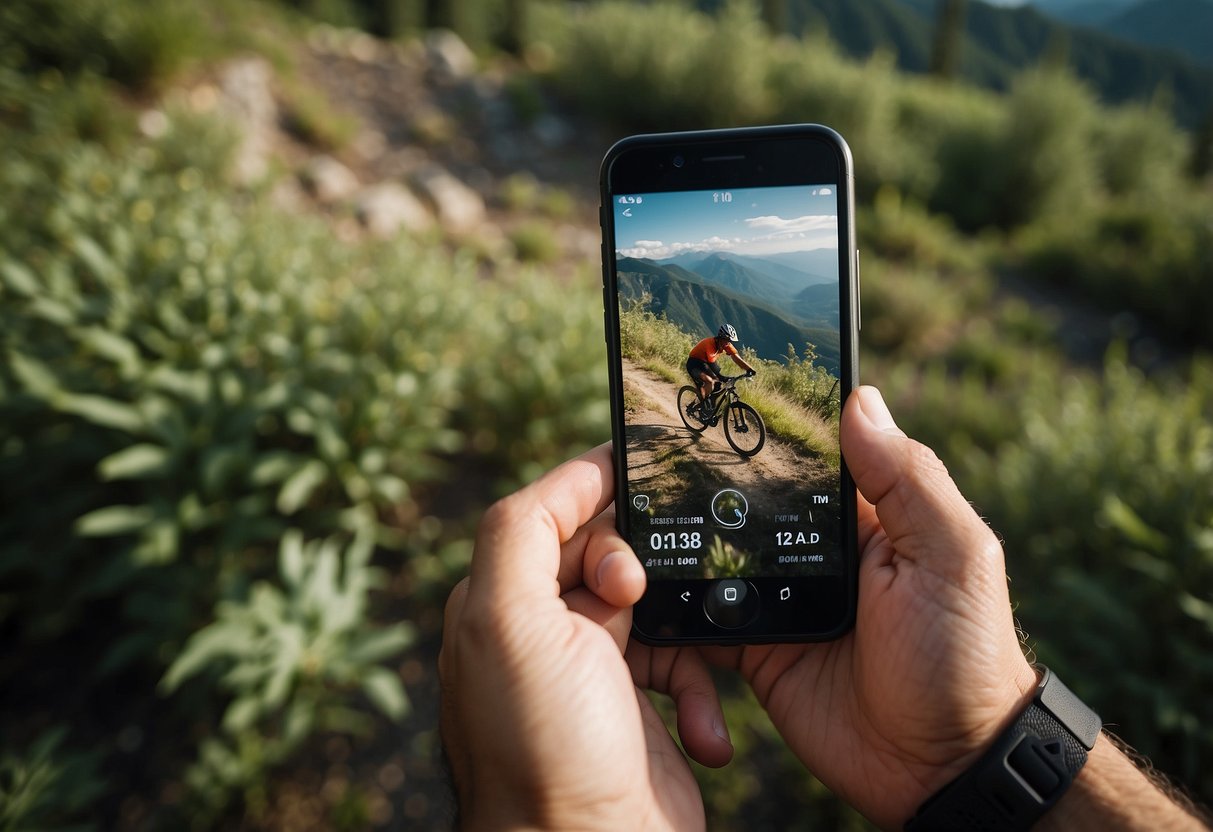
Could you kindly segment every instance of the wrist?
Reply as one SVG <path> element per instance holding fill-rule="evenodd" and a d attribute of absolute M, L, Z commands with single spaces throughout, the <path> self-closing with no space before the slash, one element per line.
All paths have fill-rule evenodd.
<path fill-rule="evenodd" d="M 1021 657 L 1012 673 L 1006 674 L 998 692 L 991 699 L 999 704 L 990 706 L 991 715 L 980 728 L 970 734 L 964 748 L 958 753 L 917 778 L 922 787 L 919 793 L 908 808 L 911 813 L 946 786 L 971 768 L 990 748 L 999 736 L 1003 734 L 1029 706 L 1035 696 L 1040 677 L 1036 668 Z"/>
<path fill-rule="evenodd" d="M 1017 714 L 1009 726 L 995 737 L 991 745 L 962 773 L 929 798 L 906 824 L 906 832 L 950 832 L 971 829 L 975 823 L 986 829 L 1002 832 L 1025 832 L 1066 794 L 1084 765 L 1100 734 L 1100 717 L 1073 694 L 1057 677 L 1044 667 L 1043 674 L 1028 705 Z"/>
<path fill-rule="evenodd" d="M 1068 791 L 1042 819 L 1035 829 L 1045 832 L 1092 829 L 1159 830 L 1181 830 L 1206 828 L 1194 815 L 1198 810 L 1168 783 L 1154 781 L 1125 754 L 1107 734 L 1101 733 L 1089 755 L 1087 762 Z"/>

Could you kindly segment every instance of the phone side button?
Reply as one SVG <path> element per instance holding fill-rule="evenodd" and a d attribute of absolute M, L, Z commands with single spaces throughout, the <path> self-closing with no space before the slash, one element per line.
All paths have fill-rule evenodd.
<path fill-rule="evenodd" d="M 862 331 L 862 315 L 861 292 L 860 261 L 860 252 L 857 247 L 855 254 L 855 291 L 854 304 L 856 309 L 857 323 L 857 331 Z"/>
<path fill-rule="evenodd" d="M 717 626 L 726 629 L 737 629 L 750 624 L 758 615 L 761 605 L 759 595 L 753 584 L 742 579 L 725 579 L 717 582 L 706 592 L 704 599 L 704 612 L 708 619 Z"/>

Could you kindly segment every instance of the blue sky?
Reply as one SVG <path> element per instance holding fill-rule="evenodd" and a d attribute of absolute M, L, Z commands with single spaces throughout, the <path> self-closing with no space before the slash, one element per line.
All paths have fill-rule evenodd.
<path fill-rule="evenodd" d="M 823 185 L 741 189 L 727 191 L 696 191 L 625 195 L 623 204 L 617 194 L 613 200 L 617 251 L 620 256 L 639 257 L 660 260 L 690 251 L 703 252 L 723 251 L 757 256 L 837 247 L 836 195 L 832 187 Z"/>

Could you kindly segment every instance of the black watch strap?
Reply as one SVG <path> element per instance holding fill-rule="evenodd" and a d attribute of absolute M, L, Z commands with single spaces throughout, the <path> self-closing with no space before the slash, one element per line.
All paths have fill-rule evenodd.
<path fill-rule="evenodd" d="M 1044 666 L 1037 666 L 1043 672 L 1031 704 L 972 767 L 925 802 L 905 826 L 906 832 L 1024 832 L 1060 799 L 1082 767 L 1101 730 L 1101 719 Z"/>

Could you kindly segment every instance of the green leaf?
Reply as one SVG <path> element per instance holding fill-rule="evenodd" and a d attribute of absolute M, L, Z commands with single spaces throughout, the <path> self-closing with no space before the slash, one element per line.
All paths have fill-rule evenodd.
<path fill-rule="evenodd" d="M 286 451 L 272 451 L 264 454 L 254 463 L 249 473 L 249 479 L 255 485 L 262 486 L 283 481 L 301 467 L 302 456 Z"/>
<path fill-rule="evenodd" d="M 34 273 L 24 265 L 14 260 L 5 260 L 0 266 L 0 277 L 8 288 L 17 294 L 27 297 L 32 297 L 40 292 L 41 287 Z"/>
<path fill-rule="evenodd" d="M 47 365 L 31 357 L 22 354 L 14 350 L 9 351 L 9 360 L 14 374 L 28 392 L 43 398 L 50 398 L 58 392 L 59 388 L 58 379 Z"/>
<path fill-rule="evenodd" d="M 290 529 L 283 536 L 280 544 L 279 563 L 279 571 L 288 586 L 294 588 L 299 586 L 304 579 L 305 563 L 303 549 L 303 534 L 297 529 Z"/>
<path fill-rule="evenodd" d="M 94 326 L 79 329 L 74 334 L 81 343 L 94 353 L 113 362 L 123 368 L 136 368 L 139 363 L 139 352 L 134 343 L 104 328 Z"/>
<path fill-rule="evenodd" d="M 77 534 L 84 537 L 102 537 L 126 534 L 143 529 L 154 517 L 154 511 L 146 506 L 116 505 L 94 510 L 77 519 L 74 527 Z"/>
<path fill-rule="evenodd" d="M 57 326 L 66 327 L 70 326 L 76 322 L 76 314 L 68 306 L 57 300 L 44 296 L 35 298 L 30 304 L 29 309 L 31 314 Z"/>
<path fill-rule="evenodd" d="M 100 396 L 83 394 L 63 394 L 55 397 L 53 404 L 59 411 L 76 415 L 97 426 L 110 428 L 134 434 L 140 432 L 144 426 L 143 418 L 137 409 L 129 404 Z"/>
<path fill-rule="evenodd" d="M 250 643 L 250 634 L 247 628 L 235 624 L 218 622 L 205 627 L 191 636 L 184 649 L 167 671 L 159 684 L 159 690 L 166 695 L 173 692 L 184 680 L 198 673 L 219 659 L 239 654 L 240 648 Z"/>
<path fill-rule="evenodd" d="M 76 253 L 88 268 L 99 278 L 108 283 L 118 282 L 122 276 L 122 272 L 104 250 L 92 239 L 84 235 L 76 235 L 73 241 Z"/>
<path fill-rule="evenodd" d="M 346 652 L 345 659 L 354 664 L 373 664 L 394 655 L 412 643 L 415 637 L 416 629 L 407 623 L 399 623 L 389 627 L 369 633 L 357 640 L 351 649 Z"/>
<path fill-rule="evenodd" d="M 108 481 L 123 479 L 153 478 L 162 476 L 167 473 L 170 455 L 167 449 L 161 446 L 145 443 L 141 443 L 128 447 L 109 456 L 99 462 L 97 468 L 102 479 Z"/>
<path fill-rule="evenodd" d="M 255 696 L 242 696 L 233 701 L 224 713 L 223 722 L 224 729 L 232 733 L 241 731 L 251 726 L 258 715 L 259 709 L 259 703 Z"/>
<path fill-rule="evenodd" d="M 286 480 L 279 492 L 277 500 L 277 508 L 285 514 L 292 514 L 299 509 L 306 503 L 313 493 L 327 478 L 328 471 L 326 466 L 318 460 L 311 460 L 302 466 Z"/>
<path fill-rule="evenodd" d="M 368 672 L 362 683 L 362 689 L 373 704 L 392 720 L 399 720 L 406 714 L 409 708 L 408 700 L 398 675 L 384 668 L 377 667 Z"/>

